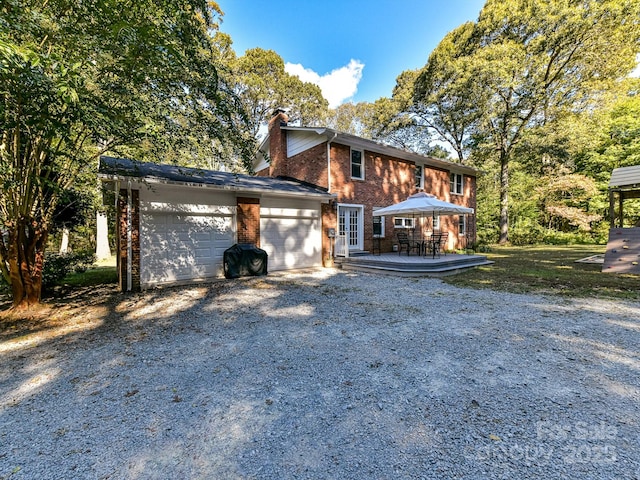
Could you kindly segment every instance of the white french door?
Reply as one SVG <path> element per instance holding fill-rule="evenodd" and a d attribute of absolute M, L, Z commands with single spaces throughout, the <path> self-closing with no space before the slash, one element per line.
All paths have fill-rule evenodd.
<path fill-rule="evenodd" d="M 363 206 L 344 206 L 340 205 L 338 211 L 338 224 L 339 236 L 344 239 L 344 241 L 349 250 L 363 250 Z"/>

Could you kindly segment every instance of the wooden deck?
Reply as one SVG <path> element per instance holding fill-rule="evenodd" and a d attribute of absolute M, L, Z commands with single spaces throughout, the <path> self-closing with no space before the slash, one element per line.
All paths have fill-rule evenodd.
<path fill-rule="evenodd" d="M 424 257 L 415 255 L 407 256 L 404 252 L 401 256 L 397 253 L 386 253 L 378 255 L 367 254 L 352 256 L 348 258 L 336 258 L 334 263 L 344 269 L 403 276 L 442 276 L 455 274 L 472 268 L 495 263 L 487 260 L 486 256 L 478 255 L 449 254 L 434 258 L 430 256 Z"/>

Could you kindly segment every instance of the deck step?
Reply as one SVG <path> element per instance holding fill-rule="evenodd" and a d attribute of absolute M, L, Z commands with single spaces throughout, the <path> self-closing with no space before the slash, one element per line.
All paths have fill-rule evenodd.
<path fill-rule="evenodd" d="M 416 257 L 414 261 L 410 258 L 397 259 L 393 256 L 369 256 L 352 257 L 341 259 L 336 259 L 336 264 L 344 269 L 382 273 L 406 276 L 440 276 L 449 275 L 472 268 L 494 264 L 484 256 L 476 255 L 452 255 L 435 259 Z"/>

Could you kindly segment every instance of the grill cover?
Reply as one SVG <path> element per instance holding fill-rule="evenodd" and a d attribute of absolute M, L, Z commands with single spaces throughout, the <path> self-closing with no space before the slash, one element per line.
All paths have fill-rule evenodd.
<path fill-rule="evenodd" d="M 229 279 L 244 276 L 252 276 L 267 275 L 268 256 L 266 252 L 252 244 L 236 244 L 224 251 L 223 261 L 225 277 Z"/>

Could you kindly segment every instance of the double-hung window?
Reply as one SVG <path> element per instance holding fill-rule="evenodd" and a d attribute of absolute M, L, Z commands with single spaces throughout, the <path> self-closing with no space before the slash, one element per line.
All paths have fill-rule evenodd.
<path fill-rule="evenodd" d="M 462 235 L 466 235 L 466 217 L 463 215 L 459 215 L 458 220 L 458 234 L 462 236 Z"/>
<path fill-rule="evenodd" d="M 464 188 L 463 175 L 456 173 L 450 173 L 450 192 L 454 194 L 461 195 L 464 193 Z"/>
<path fill-rule="evenodd" d="M 423 167 L 420 165 L 416 165 L 415 168 L 415 187 L 418 189 L 423 188 Z"/>
<path fill-rule="evenodd" d="M 355 179 L 364 179 L 363 151 L 351 149 L 351 177 Z"/>
<path fill-rule="evenodd" d="M 375 238 L 385 238 L 385 217 L 376 215 L 376 210 L 384 207 L 373 207 L 373 233 Z"/>

